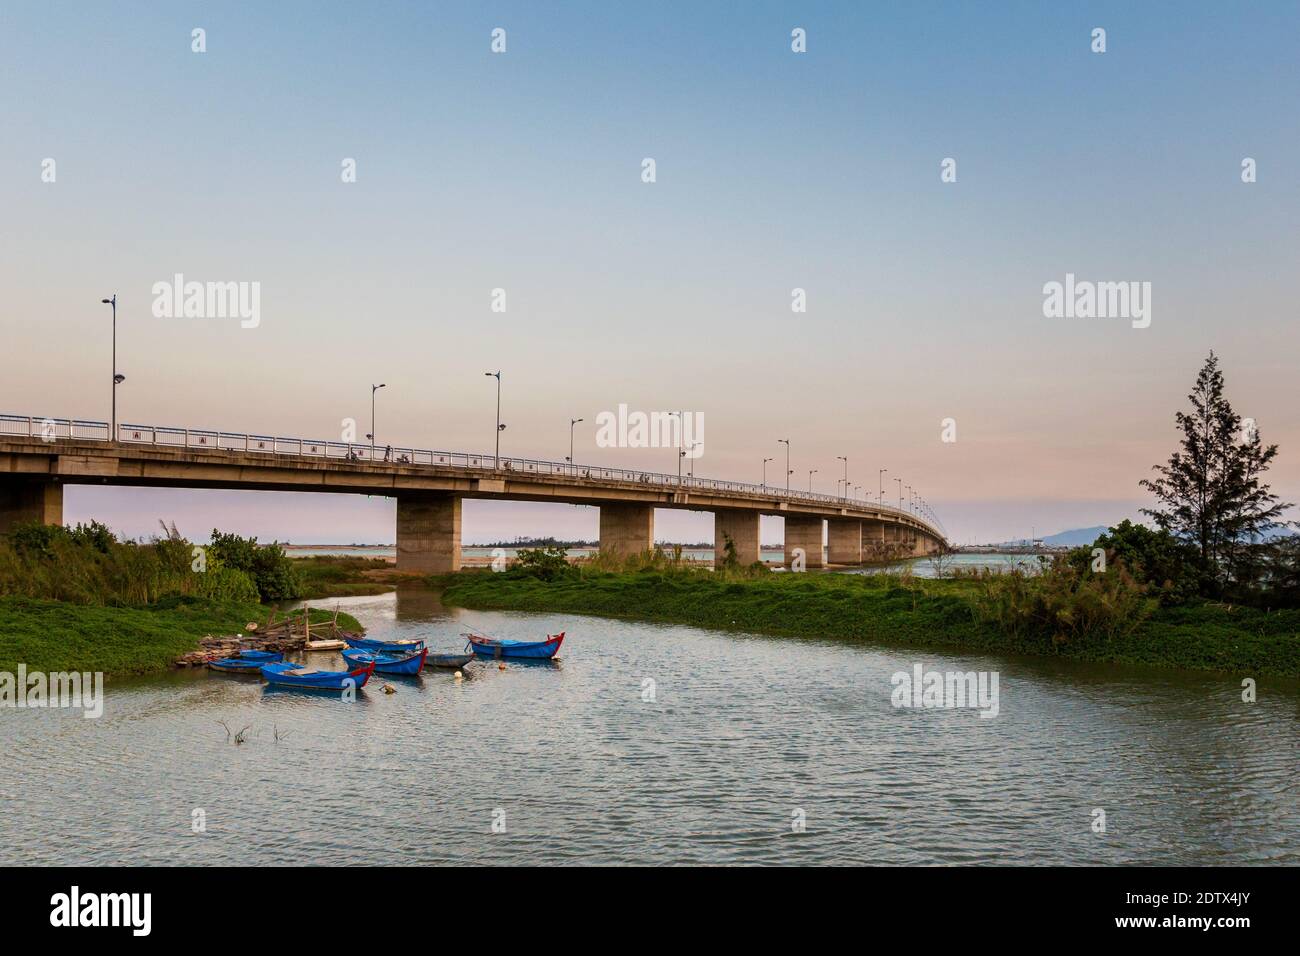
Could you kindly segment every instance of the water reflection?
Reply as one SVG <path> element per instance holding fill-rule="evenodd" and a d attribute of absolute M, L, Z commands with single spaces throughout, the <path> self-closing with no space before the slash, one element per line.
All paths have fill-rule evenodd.
<path fill-rule="evenodd" d="M 377 675 L 352 704 L 335 695 L 268 689 L 257 681 L 199 671 L 110 684 L 104 717 L 95 721 L 61 711 L 0 711 L 6 746 L 0 782 L 0 863 L 428 863 L 1224 863 L 1297 862 L 1300 832 L 1296 777 L 1300 691 L 1294 682 L 1261 680 L 1258 704 L 1241 703 L 1238 675 L 1193 675 L 1036 659 L 926 652 L 817 638 L 779 639 L 562 615 L 465 611 L 444 607 L 432 591 L 405 591 L 330 601 L 363 620 L 373 638 L 423 637 L 434 651 L 459 652 L 470 626 L 520 641 L 567 630 L 561 661 L 547 667 L 474 660 L 458 682 L 450 671 L 429 671 L 415 679 Z M 911 710 L 892 707 L 890 676 L 917 663 L 936 670 L 999 671 L 1002 703 L 997 719 L 980 719 L 974 710 Z M 312 653 L 313 667 L 342 668 L 339 655 Z M 193 809 L 205 809 L 207 832 L 191 832 Z M 1091 830 L 1095 808 L 1107 811 L 1107 833 Z M 506 833 L 491 832 L 495 812 L 504 811 Z M 235 745 L 220 724 L 249 732 Z M 807 818 L 806 833 L 791 829 L 795 810 Z"/>

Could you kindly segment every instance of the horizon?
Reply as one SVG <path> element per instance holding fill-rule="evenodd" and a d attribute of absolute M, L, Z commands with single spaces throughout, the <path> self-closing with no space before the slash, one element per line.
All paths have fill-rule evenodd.
<path fill-rule="evenodd" d="M 1172 18 L 1160 7 L 865 9 L 839 2 L 807 12 L 759 2 L 740 13 L 675 4 L 647 9 L 378 6 L 359 19 L 349 5 L 13 7 L 0 48 L 10 66 L 5 110 L 3 319 L 11 360 L 0 388 L 0 412 L 108 420 L 109 318 L 99 299 L 117 293 L 120 421 L 334 438 L 349 419 L 359 434 L 370 428 L 370 384 L 379 383 L 376 438 L 385 445 L 490 450 L 495 396 L 483 370 L 502 370 L 502 454 L 557 460 L 567 456 L 571 417 L 578 462 L 673 472 L 673 449 L 598 447 L 596 417 L 624 406 L 647 413 L 688 408 L 708 422 L 698 476 L 753 482 L 790 437 L 795 485 L 832 493 L 847 455 L 851 485 L 897 502 L 896 477 L 923 494 L 957 543 L 1019 540 L 1036 528 L 1111 526 L 1152 503 L 1137 485 L 1177 447 L 1173 417 L 1211 348 L 1221 356 L 1230 402 L 1282 451 L 1266 478 L 1284 501 L 1300 501 L 1300 417 L 1291 386 L 1300 358 L 1292 288 L 1300 198 L 1291 186 L 1300 133 L 1287 123 L 1300 9 L 1187 4 Z M 130 537 L 172 520 L 189 536 L 216 527 L 262 538 L 390 539 L 395 508 L 391 499 L 70 486 L 66 520 L 98 519 Z M 466 500 L 465 540 L 513 535 L 596 537 L 596 511 L 573 506 Z M 159 317 L 154 288 L 175 279 L 258 284 L 258 319 Z M 1047 317 L 1045 287 L 1080 282 L 1145 283 L 1144 319 Z M 710 540 L 709 514 L 658 510 L 658 536 Z M 807 29 L 807 53 L 790 51 L 791 27 Z M 490 52 L 489 32 L 508 29 L 507 53 Z M 1107 28 L 1106 53 L 1089 50 L 1090 29 Z M 191 29 L 205 29 L 206 51 L 191 51 Z M 761 535 L 780 538 L 781 519 L 766 518 Z M 1257 180 L 1242 182 L 1244 159 L 1259 163 Z M 642 181 L 644 158 L 656 160 L 656 181 Z"/>

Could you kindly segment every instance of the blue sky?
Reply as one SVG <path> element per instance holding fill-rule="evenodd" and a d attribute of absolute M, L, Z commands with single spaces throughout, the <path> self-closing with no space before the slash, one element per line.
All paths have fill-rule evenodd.
<path fill-rule="evenodd" d="M 383 380 L 381 436 L 421 447 L 482 450 L 492 439 L 493 396 L 482 370 L 503 368 L 507 452 L 554 459 L 567 453 L 568 419 L 618 407 L 692 409 L 706 416 L 708 445 L 697 474 L 751 480 L 789 434 L 797 476 L 814 467 L 828 492 L 847 453 L 853 482 L 871 486 L 881 466 L 922 490 L 960 541 L 1116 521 L 1144 502 L 1136 482 L 1174 447 L 1173 415 L 1210 347 L 1222 356 L 1231 399 L 1283 448 L 1272 479 L 1292 501 L 1300 497 L 1300 420 L 1292 385 L 1300 353 L 1294 289 L 1300 8 L 1293 4 L 654 4 L 9 4 L 0 15 L 0 168 L 2 327 L 11 352 L 0 390 L 3 411 L 107 418 L 105 293 L 119 293 L 123 419 L 337 438 L 341 419 L 368 420 L 369 383 Z M 73 491 L 68 509 L 94 510 L 137 534 L 135 515 L 162 504 L 186 531 L 225 526 L 299 540 L 392 540 L 389 503 L 315 498 L 263 513 L 248 499 Z M 1121 320 L 1045 320 L 1041 287 L 1067 274 L 1153 283 L 1153 325 L 1137 331 Z M 261 282 L 262 324 L 152 317 L 150 287 L 179 271 L 191 278 Z M 479 505 L 466 517 L 467 538 L 522 532 L 594 533 L 594 511 Z M 599 449 L 579 430 L 579 459 L 673 470 L 671 451 Z M 661 533 L 707 539 L 708 516 L 659 514 Z M 942 418 L 958 420 L 958 442 L 939 442 Z M 808 313 L 790 313 L 793 287 L 807 289 Z M 939 182 L 942 158 L 957 159 L 957 183 Z M 807 29 L 808 53 L 790 52 L 792 28 Z M 507 30 L 507 53 L 488 51 L 492 28 Z M 1258 183 L 1239 181 L 1245 156 L 1258 161 Z M 1107 29 L 1107 53 L 1090 52 L 1090 31 Z M 344 157 L 357 159 L 357 183 L 339 181 Z M 658 182 L 640 182 L 642 158 L 656 159 Z M 192 28 L 206 29 L 207 53 L 190 52 Z M 57 160 L 57 183 L 40 181 L 42 159 Z M 509 294 L 505 315 L 488 309 L 496 287 Z"/>

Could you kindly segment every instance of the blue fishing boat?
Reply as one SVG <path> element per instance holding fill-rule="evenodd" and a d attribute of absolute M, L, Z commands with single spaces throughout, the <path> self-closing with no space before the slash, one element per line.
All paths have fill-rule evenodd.
<path fill-rule="evenodd" d="M 269 663 L 283 661 L 283 653 L 249 650 L 236 651 L 235 657 L 219 659 L 207 662 L 208 668 L 216 671 L 232 673 L 259 674 L 262 666 Z"/>
<path fill-rule="evenodd" d="M 346 671 L 320 671 L 302 665 L 285 662 L 274 662 L 262 666 L 261 673 L 269 684 L 304 689 L 336 691 L 343 690 L 349 687 L 358 688 L 364 687 L 374 669 L 374 662 Z"/>
<path fill-rule="evenodd" d="M 425 647 L 425 641 L 421 639 L 406 639 L 391 641 L 350 637 L 343 638 L 351 649 L 397 654 L 405 654 Z"/>
<path fill-rule="evenodd" d="M 514 659 L 543 660 L 553 658 L 558 651 L 566 634 L 561 632 L 557 635 L 548 636 L 546 641 L 528 642 L 509 640 L 498 640 L 475 634 L 464 634 L 470 643 L 466 647 L 479 657 L 495 659 Z"/>
<path fill-rule="evenodd" d="M 348 665 L 354 668 L 372 664 L 376 672 L 385 674 L 412 675 L 418 674 L 423 668 L 429 649 L 422 647 L 415 651 L 404 654 L 395 654 L 364 650 L 350 649 L 340 652 Z"/>

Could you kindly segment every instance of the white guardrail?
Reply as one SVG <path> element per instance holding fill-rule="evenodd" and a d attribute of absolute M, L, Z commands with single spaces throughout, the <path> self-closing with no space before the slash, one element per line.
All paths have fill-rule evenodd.
<path fill-rule="evenodd" d="M 857 499 L 747 483 L 551 461 L 479 454 L 376 445 L 372 456 L 371 445 L 221 431 L 119 423 L 117 440 L 122 443 L 154 445 L 159 447 L 230 451 L 304 458 L 321 458 L 347 461 L 489 470 L 528 475 L 568 477 L 674 489 L 697 489 L 745 493 L 789 500 L 872 509 L 927 522 L 944 534 L 937 517 L 921 515 L 867 499 Z M 110 424 L 102 422 L 0 414 L 0 436 L 36 437 L 51 442 L 61 439 L 109 441 Z"/>

